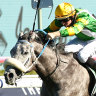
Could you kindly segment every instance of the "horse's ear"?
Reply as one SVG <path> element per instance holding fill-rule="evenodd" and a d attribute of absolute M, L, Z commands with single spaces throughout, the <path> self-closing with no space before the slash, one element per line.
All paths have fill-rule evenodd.
<path fill-rule="evenodd" d="M 24 34 L 24 32 L 20 32 L 19 37 L 22 37 Z"/>
<path fill-rule="evenodd" d="M 32 31 L 29 32 L 28 41 L 30 41 L 31 42 L 35 40 L 37 36 L 36 32 Z"/>
<path fill-rule="evenodd" d="M 34 32 L 32 31 L 29 32 L 28 41 L 32 41 L 34 38 L 33 39 L 34 35 Z"/>
<path fill-rule="evenodd" d="M 29 34 L 29 36 L 33 34 L 33 31 L 30 31 Z"/>

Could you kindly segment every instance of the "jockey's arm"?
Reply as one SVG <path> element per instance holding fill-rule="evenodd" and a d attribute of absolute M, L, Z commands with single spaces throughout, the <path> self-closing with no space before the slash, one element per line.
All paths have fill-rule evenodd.
<path fill-rule="evenodd" d="M 61 35 L 61 36 L 65 37 L 68 36 L 72 36 L 77 34 L 82 31 L 85 26 L 88 25 L 89 21 L 88 18 L 84 17 L 86 18 L 80 18 L 76 19 L 76 23 L 74 24 L 72 25 L 74 26 L 67 27 L 64 29 L 59 31 Z"/>
<path fill-rule="evenodd" d="M 80 19 L 77 19 L 75 24 L 73 26 L 65 28 L 65 29 L 59 31 L 51 32 L 48 33 L 48 38 L 53 39 L 56 37 L 63 36 L 61 37 L 71 36 L 75 35 L 82 31 L 84 27 L 88 24 L 88 20 L 87 20 L 83 18 L 78 18 Z"/>
<path fill-rule="evenodd" d="M 46 31 L 47 33 L 52 32 L 59 31 L 62 26 L 58 20 L 54 19 L 49 26 L 45 29 L 43 30 Z"/>
<path fill-rule="evenodd" d="M 63 25 L 59 25 L 59 26 L 57 25 L 61 23 L 55 20 L 44 30 L 48 32 L 48 37 L 52 39 L 56 37 L 63 36 L 61 37 L 71 36 L 75 35 L 82 31 L 85 26 L 88 25 L 89 22 L 88 17 L 81 17 L 83 18 L 77 18 L 76 21 L 76 23 L 72 25 L 74 26 L 66 27 L 65 29 L 59 30 L 62 26 Z"/>

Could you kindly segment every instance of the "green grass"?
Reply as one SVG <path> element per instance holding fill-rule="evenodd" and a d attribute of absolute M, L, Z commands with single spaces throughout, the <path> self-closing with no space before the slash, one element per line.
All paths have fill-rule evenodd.
<path fill-rule="evenodd" d="M 34 71 L 32 71 L 28 73 L 25 74 L 28 75 L 34 75 L 38 74 Z M 4 74 L 4 70 L 0 70 L 0 76 L 3 76 Z"/>
<path fill-rule="evenodd" d="M 28 73 L 25 74 L 28 75 L 34 75 L 38 74 L 34 71 L 32 71 Z"/>
<path fill-rule="evenodd" d="M 34 75 L 38 74 L 34 71 L 32 71 L 28 73 L 25 74 L 28 75 Z M 0 76 L 3 76 L 4 74 L 4 70 L 0 70 Z M 0 67 L 2 67 L 2 63 L 0 63 Z"/>
<path fill-rule="evenodd" d="M 0 76 L 3 76 L 4 74 L 4 70 L 0 70 Z"/>

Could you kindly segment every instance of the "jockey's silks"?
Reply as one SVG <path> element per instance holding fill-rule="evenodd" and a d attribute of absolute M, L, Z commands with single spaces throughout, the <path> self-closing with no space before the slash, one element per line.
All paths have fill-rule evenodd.
<path fill-rule="evenodd" d="M 63 37 L 75 35 L 82 40 L 92 40 L 96 38 L 96 20 L 87 10 L 79 9 L 75 9 L 76 11 L 76 21 L 72 26 L 68 27 L 64 28 L 66 29 L 61 29 L 60 31 L 60 29 L 62 26 L 59 20 L 54 19 L 49 26 L 45 29 L 43 29 L 47 32 L 61 31 L 60 32 L 61 36 L 63 36 Z M 89 30 L 89 32 L 83 31 L 83 29 L 85 29 Z"/>

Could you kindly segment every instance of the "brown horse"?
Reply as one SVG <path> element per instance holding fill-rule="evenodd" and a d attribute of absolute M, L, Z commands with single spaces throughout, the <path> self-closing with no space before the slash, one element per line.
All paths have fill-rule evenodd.
<path fill-rule="evenodd" d="M 16 44 L 12 49 L 11 52 L 11 56 L 12 58 L 6 60 L 4 64 L 5 70 L 5 79 L 7 84 L 14 84 L 16 81 L 16 79 L 20 78 L 23 74 L 32 70 L 35 70 L 40 77 L 43 81 L 42 89 L 41 92 L 41 96 L 90 96 L 93 86 L 94 82 L 90 82 L 94 79 L 92 78 L 91 78 L 87 70 L 76 61 L 73 57 L 73 53 L 67 54 L 62 54 L 60 50 L 59 51 L 55 49 L 53 50 L 51 47 L 47 46 L 41 56 L 39 58 L 38 56 L 42 50 L 44 46 L 41 39 L 39 35 L 34 32 L 32 33 L 20 34 L 20 35 Z M 61 48 L 60 46 L 59 48 Z M 55 50 L 57 51 L 54 51 Z"/>

